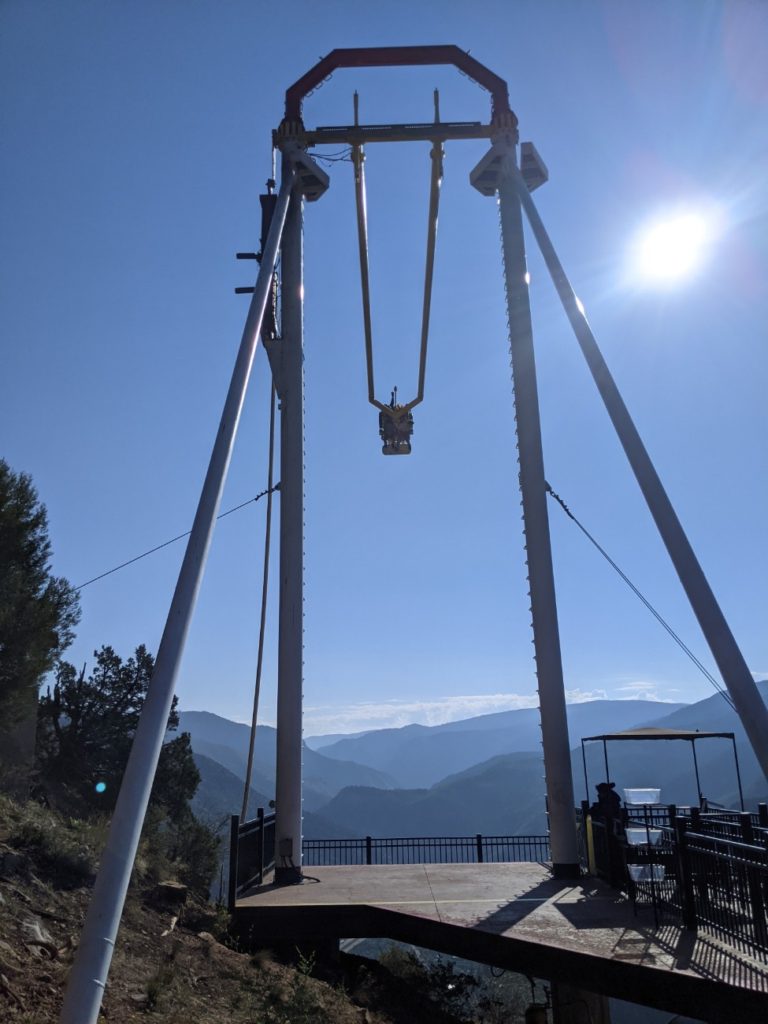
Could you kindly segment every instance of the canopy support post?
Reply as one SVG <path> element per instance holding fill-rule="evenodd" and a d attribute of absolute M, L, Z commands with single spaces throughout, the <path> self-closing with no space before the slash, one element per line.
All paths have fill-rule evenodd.
<path fill-rule="evenodd" d="M 696 783 L 696 789 L 698 796 L 699 808 L 702 808 L 703 799 L 696 751 L 696 743 L 695 738 L 691 740 L 694 766 Z"/>
<path fill-rule="evenodd" d="M 732 738 L 734 756 L 740 805 L 741 810 L 744 811 L 744 801 L 739 763 L 736 744 L 735 735 Z"/>
<path fill-rule="evenodd" d="M 584 775 L 586 801 L 589 803 L 589 791 L 588 782 L 587 765 L 585 749 L 585 742 L 582 738 L 581 743 L 582 756 Z"/>

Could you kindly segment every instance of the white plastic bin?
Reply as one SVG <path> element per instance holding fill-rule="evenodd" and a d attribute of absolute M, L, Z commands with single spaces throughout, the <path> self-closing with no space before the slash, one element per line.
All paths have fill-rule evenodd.
<path fill-rule="evenodd" d="M 631 864 L 627 866 L 631 879 L 636 882 L 645 881 L 660 881 L 664 879 L 665 875 L 665 869 L 664 865 L 652 864 Z"/>
<path fill-rule="evenodd" d="M 657 804 L 660 802 L 660 796 L 661 790 L 656 788 L 641 788 L 639 789 L 631 788 L 623 790 L 625 803 L 629 805 L 634 805 Z"/>
<path fill-rule="evenodd" d="M 657 845 L 661 842 L 662 830 L 657 828 L 649 828 L 637 827 L 627 827 L 625 831 L 628 844 L 634 846 L 648 844 Z"/>

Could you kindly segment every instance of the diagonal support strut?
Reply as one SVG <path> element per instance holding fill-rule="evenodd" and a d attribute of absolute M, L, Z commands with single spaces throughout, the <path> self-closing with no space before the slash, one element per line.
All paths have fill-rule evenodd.
<path fill-rule="evenodd" d="M 259 337 L 296 172 L 292 167 L 282 184 L 203 487 L 158 652 L 154 670 L 127 763 L 75 961 L 69 978 L 59 1024 L 96 1024 L 101 1005 L 131 873 L 166 729 L 182 655 L 201 583 Z"/>
<path fill-rule="evenodd" d="M 512 180 L 574 333 L 655 523 L 736 709 L 764 775 L 768 780 L 768 712 L 745 660 L 643 443 L 598 345 L 584 312 L 559 259 L 521 173 L 514 167 Z"/>

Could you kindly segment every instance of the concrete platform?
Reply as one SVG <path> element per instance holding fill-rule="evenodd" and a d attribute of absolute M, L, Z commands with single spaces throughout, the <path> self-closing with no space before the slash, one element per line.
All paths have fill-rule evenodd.
<path fill-rule="evenodd" d="M 284 887 L 267 884 L 251 891 L 238 901 L 235 912 L 236 926 L 258 943 L 317 941 L 340 938 L 386 937 L 677 1013 L 717 1022 L 768 1020 L 768 965 L 711 938 L 686 932 L 676 924 L 661 922 L 655 927 L 652 908 L 640 907 L 635 915 L 630 901 L 597 879 L 586 878 L 574 883 L 553 879 L 546 865 L 531 863 L 308 867 L 303 884 Z"/>

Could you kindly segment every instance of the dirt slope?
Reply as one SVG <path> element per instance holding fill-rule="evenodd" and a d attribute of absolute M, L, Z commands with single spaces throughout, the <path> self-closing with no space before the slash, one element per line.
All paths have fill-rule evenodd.
<path fill-rule="evenodd" d="M 268 952 L 243 953 L 227 945 L 225 912 L 191 897 L 180 906 L 141 874 L 147 868 L 141 864 L 126 907 L 104 1001 L 102 1020 L 129 1024 L 154 1020 L 177 1024 L 397 1024 L 427 1019 L 433 1024 L 455 1024 L 456 1019 L 440 1011 L 420 993 L 409 992 L 383 968 L 351 958 L 322 963 L 308 950 L 292 964 L 277 962 Z M 0 1020 L 19 1024 L 55 1024 L 90 895 L 97 849 L 103 840 L 103 828 L 65 820 L 32 804 L 20 805 L 0 797 Z"/>

